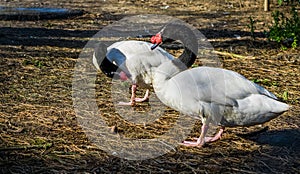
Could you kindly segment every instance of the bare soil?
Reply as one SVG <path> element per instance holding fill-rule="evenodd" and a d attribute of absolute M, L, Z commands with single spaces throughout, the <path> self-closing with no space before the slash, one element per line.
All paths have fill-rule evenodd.
<path fill-rule="evenodd" d="M 20 7 L 60 7 L 84 10 L 84 15 L 67 19 L 37 20 L 30 21 L 0 20 L 0 115 L 0 173 L 300 173 L 300 105 L 300 69 L 299 48 L 282 50 L 278 44 L 270 42 L 265 38 L 264 33 L 272 23 L 271 12 L 263 12 L 262 1 L 240 1 L 236 0 L 220 1 L 206 1 L 170 0 L 164 1 L 134 0 L 105 0 L 91 1 L 77 0 L 45 1 L 29 0 L 25 1 L 13 0 L 0 2 L 0 6 Z M 240 58 L 228 55 L 219 55 L 223 68 L 233 70 L 256 82 L 275 94 L 281 100 L 292 106 L 290 110 L 277 118 L 261 126 L 228 128 L 220 141 L 208 144 L 202 148 L 191 148 L 179 146 L 175 150 L 157 158 L 140 161 L 132 161 L 116 157 L 107 153 L 91 143 L 77 121 L 72 99 L 72 83 L 74 68 L 80 53 L 88 40 L 102 28 L 126 16 L 146 13 L 170 15 L 179 18 L 192 25 L 205 35 L 217 51 L 238 54 L 246 57 Z M 167 123 L 179 114 L 170 108 L 159 122 L 147 125 L 137 125 L 126 122 L 115 111 L 110 94 L 111 80 L 99 72 L 97 77 L 96 84 L 97 103 L 109 126 L 118 126 L 118 133 L 128 137 L 138 138 L 145 137 L 154 137 L 169 128 Z M 255 39 L 251 38 L 251 33 L 248 27 L 250 15 L 256 20 Z M 199 136 L 201 123 L 197 122 L 189 137 Z M 272 1 L 271 10 L 288 10 L 288 7 L 279 7 Z M 134 109 L 142 111 L 147 105 L 139 104 Z"/>

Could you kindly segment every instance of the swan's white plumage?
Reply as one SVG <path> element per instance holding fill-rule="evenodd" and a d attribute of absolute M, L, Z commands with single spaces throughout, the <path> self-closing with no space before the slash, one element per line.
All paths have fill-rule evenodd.
<path fill-rule="evenodd" d="M 174 59 L 174 57 L 170 54 L 158 46 L 155 50 L 151 50 L 152 44 L 147 42 L 140 41 L 136 41 L 132 40 L 133 41 L 123 41 L 117 42 L 108 47 L 106 57 L 112 62 L 113 62 L 123 71 L 130 74 L 134 83 L 144 83 L 149 85 L 151 82 L 152 73 L 151 69 L 158 66 L 165 61 Z"/>
<path fill-rule="evenodd" d="M 228 70 L 210 67 L 203 67 L 195 68 L 181 72 L 174 64 L 174 61 L 168 61 L 157 68 L 154 77 L 153 86 L 157 96 L 165 104 L 185 114 L 197 116 L 203 120 L 209 119 L 210 123 L 220 124 L 224 126 L 245 126 L 263 123 L 272 119 L 279 115 L 288 109 L 288 105 L 278 101 L 274 95 L 262 87 L 248 80 L 238 73 Z"/>

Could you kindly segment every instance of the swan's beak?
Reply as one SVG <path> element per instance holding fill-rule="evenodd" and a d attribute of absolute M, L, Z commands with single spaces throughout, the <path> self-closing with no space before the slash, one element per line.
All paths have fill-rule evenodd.
<path fill-rule="evenodd" d="M 159 44 L 155 44 L 151 46 L 151 50 L 154 50 L 157 46 L 158 48 Z"/>
<path fill-rule="evenodd" d="M 125 72 L 121 71 L 119 74 L 120 79 L 123 81 L 129 80 L 128 79 L 128 77 Z"/>

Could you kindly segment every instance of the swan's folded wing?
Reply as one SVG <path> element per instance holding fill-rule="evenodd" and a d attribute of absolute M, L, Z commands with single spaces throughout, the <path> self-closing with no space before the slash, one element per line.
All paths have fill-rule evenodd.
<path fill-rule="evenodd" d="M 203 101 L 209 101 L 214 102 L 225 105 L 232 105 L 232 106 L 236 105 L 236 100 L 245 98 L 253 94 L 259 94 L 264 95 L 273 99 L 276 99 L 276 96 L 262 87 L 248 80 L 243 76 L 235 72 L 223 69 L 218 68 L 204 67 L 197 68 L 189 70 L 189 78 L 193 80 L 193 86 L 197 86 L 197 91 L 199 99 Z"/>

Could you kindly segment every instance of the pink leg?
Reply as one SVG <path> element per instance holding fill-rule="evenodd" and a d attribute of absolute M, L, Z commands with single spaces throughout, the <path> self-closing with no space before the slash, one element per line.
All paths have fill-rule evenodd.
<path fill-rule="evenodd" d="M 212 142 L 216 141 L 221 138 L 221 136 L 225 129 L 225 127 L 221 127 L 218 133 L 213 137 L 205 137 L 205 142 Z"/>
<path fill-rule="evenodd" d="M 183 145 L 192 147 L 199 146 L 197 147 L 202 147 L 205 143 L 205 136 L 209 127 L 208 125 L 204 124 L 203 124 L 201 129 L 201 133 L 199 139 L 198 137 L 196 142 L 194 141 L 185 141 L 181 144 Z"/>
<path fill-rule="evenodd" d="M 118 105 L 127 106 L 134 106 L 136 102 L 135 100 L 136 98 L 136 91 L 137 85 L 135 84 L 133 84 L 131 88 L 132 93 L 131 97 L 130 102 L 119 102 Z"/>
<path fill-rule="evenodd" d="M 204 145 L 204 143 L 208 142 L 212 142 L 216 141 L 221 138 L 221 136 L 225 129 L 225 127 L 221 127 L 218 133 L 213 137 L 204 137 L 207 132 L 207 131 L 209 127 L 210 126 L 203 125 L 202 128 L 201 134 L 199 138 L 195 138 L 193 139 L 197 141 L 196 142 L 192 141 L 185 141 L 184 140 L 183 145 L 188 146 L 198 146 L 200 147 Z"/>
<path fill-rule="evenodd" d="M 149 98 L 149 89 L 147 89 L 145 94 L 143 98 L 135 98 L 135 101 L 138 102 L 143 102 L 148 100 Z"/>

